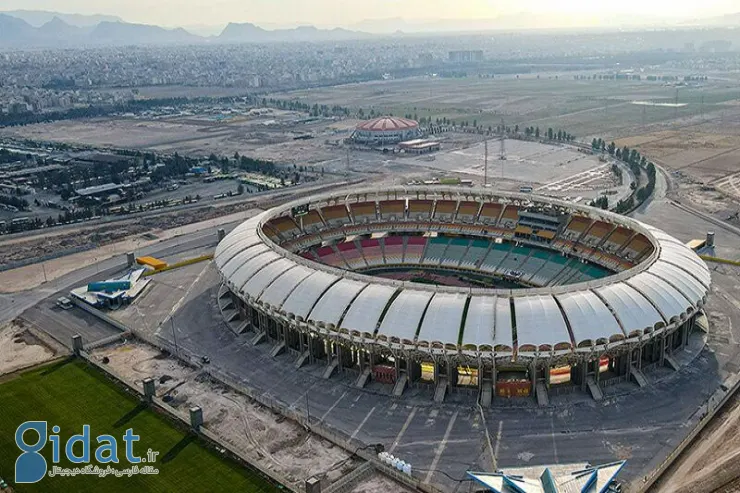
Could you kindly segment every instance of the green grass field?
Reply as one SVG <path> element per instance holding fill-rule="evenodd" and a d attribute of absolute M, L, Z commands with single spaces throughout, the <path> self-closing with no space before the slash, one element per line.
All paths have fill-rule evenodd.
<path fill-rule="evenodd" d="M 141 405 L 135 397 L 124 392 L 95 369 L 80 361 L 69 360 L 29 372 L 0 385 L 0 476 L 12 485 L 15 461 L 20 452 L 14 441 L 15 429 L 25 421 L 35 420 L 48 421 L 49 434 L 53 425 L 59 425 L 62 448 L 71 435 L 81 433 L 83 423 L 91 426 L 91 454 L 93 458 L 96 445 L 95 437 L 101 434 L 110 434 L 118 440 L 119 464 L 111 464 L 118 469 L 128 468 L 122 437 L 129 427 L 142 438 L 134 446 L 134 453 L 143 458 L 149 448 L 160 453 L 155 464 L 150 464 L 159 469 L 159 475 L 140 475 L 127 478 L 85 476 L 44 478 L 39 483 L 15 485 L 17 492 L 191 492 L 268 492 L 279 491 L 277 487 L 235 462 L 223 458 L 205 446 L 196 436 L 176 427 L 165 418 Z M 47 443 L 42 452 L 51 468 L 51 444 Z M 36 434 L 28 433 L 28 441 L 32 443 Z M 65 460 L 58 466 L 67 467 L 73 466 Z"/>

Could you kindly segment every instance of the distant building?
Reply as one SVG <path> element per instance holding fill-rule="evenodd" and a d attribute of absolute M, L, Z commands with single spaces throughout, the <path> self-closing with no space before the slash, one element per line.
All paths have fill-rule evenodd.
<path fill-rule="evenodd" d="M 380 145 L 397 144 L 404 141 L 418 138 L 421 134 L 418 122 L 404 118 L 392 117 L 388 116 L 374 119 L 363 122 L 357 126 L 351 137 L 352 140 L 359 143 L 371 145 Z"/>
<path fill-rule="evenodd" d="M 431 141 L 423 139 L 413 139 L 415 140 L 406 141 L 399 143 L 398 147 L 406 153 L 413 154 L 424 154 L 439 151 L 441 147 L 440 143 L 436 141 Z"/>
<path fill-rule="evenodd" d="M 483 62 L 483 50 L 456 50 L 449 52 L 449 61 L 455 63 Z"/>

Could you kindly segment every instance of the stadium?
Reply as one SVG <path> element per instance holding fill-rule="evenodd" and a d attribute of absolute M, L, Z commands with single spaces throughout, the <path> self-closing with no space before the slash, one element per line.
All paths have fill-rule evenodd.
<path fill-rule="evenodd" d="M 434 385 L 434 399 L 440 402 L 451 389 L 478 391 L 481 404 L 489 405 L 493 397 L 535 396 L 542 405 L 555 389 L 588 391 L 595 399 L 603 398 L 602 388 L 610 383 L 631 381 L 645 386 L 644 370 L 659 365 L 677 366 L 672 354 L 687 344 L 691 333 L 702 329 L 703 312 L 711 282 L 708 268 L 690 248 L 655 227 L 609 212 L 556 199 L 525 194 L 449 187 L 403 187 L 386 189 L 366 189 L 315 196 L 274 208 L 244 222 L 220 242 L 214 258 L 223 283 L 218 299 L 222 311 L 238 332 L 254 331 L 254 343 L 270 343 L 272 356 L 287 351 L 295 356 L 295 368 L 307 363 L 325 364 L 326 379 L 335 371 L 356 372 L 357 387 L 374 386 L 399 396 L 411 385 Z"/>
<path fill-rule="evenodd" d="M 388 116 L 365 121 L 358 124 L 350 137 L 352 141 L 363 144 L 372 145 L 382 145 L 395 144 L 420 137 L 421 133 L 418 122 L 404 118 Z"/>

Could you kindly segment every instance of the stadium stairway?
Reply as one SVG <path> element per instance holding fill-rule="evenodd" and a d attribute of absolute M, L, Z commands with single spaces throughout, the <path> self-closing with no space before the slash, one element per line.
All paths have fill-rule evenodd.
<path fill-rule="evenodd" d="M 324 380 L 325 379 L 329 379 L 337 368 L 339 363 L 338 357 L 334 356 L 328 364 L 322 376 Z"/>
<path fill-rule="evenodd" d="M 592 375 L 589 375 L 586 380 L 586 383 L 589 390 L 593 399 L 600 402 L 603 398 L 603 394 L 601 389 L 597 383 Z"/>
<path fill-rule="evenodd" d="M 664 358 L 667 365 L 675 371 L 679 371 L 680 367 L 680 364 L 674 359 L 672 355 L 668 354 L 666 354 Z"/>
<path fill-rule="evenodd" d="M 483 379 L 481 384 L 481 388 L 479 402 L 480 406 L 484 408 L 489 408 L 491 407 L 493 391 L 492 387 L 492 383 L 490 379 Z"/>
<path fill-rule="evenodd" d="M 538 404 L 541 407 L 545 407 L 549 405 L 549 397 L 546 385 L 543 381 L 539 381 L 536 385 L 535 391 Z"/>
<path fill-rule="evenodd" d="M 442 403 L 445 398 L 448 385 L 448 380 L 446 376 L 440 376 L 437 383 L 434 396 L 434 402 L 438 403 Z"/>
<path fill-rule="evenodd" d="M 309 351 L 303 351 L 296 360 L 294 364 L 294 368 L 297 369 L 301 368 L 309 358 Z"/>
<path fill-rule="evenodd" d="M 398 397 L 402 395 L 405 390 L 408 379 L 407 373 L 403 372 L 399 376 L 394 386 L 393 392 L 393 396 Z"/>
<path fill-rule="evenodd" d="M 248 321 L 244 321 L 237 327 L 235 331 L 237 334 L 241 334 L 245 332 L 249 327 L 250 326 L 250 322 Z"/>
<path fill-rule="evenodd" d="M 647 380 L 643 373 L 631 364 L 630 369 L 630 375 L 638 385 L 640 387 L 646 387 L 648 384 Z"/>
<path fill-rule="evenodd" d="M 275 358 L 277 356 L 285 349 L 285 343 L 286 342 L 283 341 L 276 343 L 273 347 L 270 353 L 271 357 Z"/>
<path fill-rule="evenodd" d="M 251 342 L 252 345 L 254 346 L 258 345 L 265 340 L 266 336 L 265 332 L 263 331 L 259 331 L 253 338 Z"/>
<path fill-rule="evenodd" d="M 370 367 L 366 367 L 361 374 L 360 374 L 355 383 L 355 387 L 360 389 L 364 388 L 369 378 L 371 373 L 371 369 Z"/>

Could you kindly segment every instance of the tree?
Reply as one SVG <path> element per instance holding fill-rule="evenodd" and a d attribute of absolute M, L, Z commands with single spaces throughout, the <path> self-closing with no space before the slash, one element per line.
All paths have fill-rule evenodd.
<path fill-rule="evenodd" d="M 520 125 L 516 124 L 514 130 L 514 131 L 517 135 L 519 132 L 519 126 Z"/>
<path fill-rule="evenodd" d="M 540 137 L 540 131 L 539 127 L 536 127 L 535 132 L 535 136 L 538 140 Z"/>
<path fill-rule="evenodd" d="M 614 142 L 611 142 L 607 148 L 608 153 L 613 156 L 615 155 L 616 145 Z"/>
<path fill-rule="evenodd" d="M 240 195 L 244 194 L 244 185 L 241 183 L 240 182 L 237 188 L 237 192 L 239 196 Z"/>
<path fill-rule="evenodd" d="M 547 135 L 548 135 L 548 139 L 551 140 L 553 139 L 553 130 L 552 128 L 548 128 Z"/>

